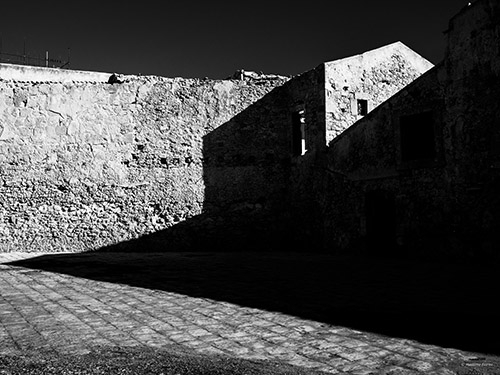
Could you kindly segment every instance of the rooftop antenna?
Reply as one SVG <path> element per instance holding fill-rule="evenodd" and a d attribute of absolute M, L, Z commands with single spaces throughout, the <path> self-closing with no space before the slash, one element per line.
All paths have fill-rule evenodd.
<path fill-rule="evenodd" d="M 67 60 L 60 68 L 68 67 L 69 69 L 70 65 L 70 61 L 71 49 L 69 46 L 67 50 L 68 51 Z"/>

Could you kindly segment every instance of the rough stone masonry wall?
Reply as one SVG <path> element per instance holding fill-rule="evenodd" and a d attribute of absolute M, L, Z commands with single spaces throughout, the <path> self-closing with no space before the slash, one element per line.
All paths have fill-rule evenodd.
<path fill-rule="evenodd" d="M 500 228 L 500 200 L 498 192 L 500 188 L 500 57 L 499 31 L 500 6 L 497 1 L 479 0 L 465 8 L 449 22 L 447 54 L 443 63 L 404 89 L 333 141 L 328 155 L 332 192 L 325 203 L 327 219 L 326 223 L 329 243 L 345 248 L 363 240 L 366 234 L 366 192 L 385 191 L 394 197 L 396 208 L 396 223 L 395 234 L 400 253 L 407 251 L 433 257 L 439 255 L 458 257 L 469 256 L 498 258 L 498 247 Z M 400 117 L 428 111 L 432 114 L 436 152 L 435 160 L 415 160 L 406 163 L 401 159 Z"/>
<path fill-rule="evenodd" d="M 308 237 L 309 249 L 313 247 L 309 227 L 316 226 L 316 209 L 311 205 L 315 183 L 313 176 L 319 157 L 323 155 L 325 147 L 324 102 L 324 70 L 322 64 L 316 68 L 295 77 L 250 106 L 226 123 L 204 137 L 204 151 L 210 160 L 205 163 L 206 192 L 205 196 L 208 204 L 214 209 L 222 211 L 227 228 L 233 226 L 245 229 L 246 243 L 255 242 L 259 244 L 257 248 L 287 248 L 287 244 L 293 244 L 289 248 L 300 248 L 294 238 Z M 292 154 L 292 124 L 293 114 L 298 110 L 305 110 L 306 154 L 298 156 Z"/>
<path fill-rule="evenodd" d="M 443 141 L 442 117 L 443 109 L 443 90 L 438 78 L 438 73 L 443 70 L 441 66 L 435 68 L 415 81 L 334 140 L 330 145 L 328 156 L 328 190 L 323 205 L 325 212 L 325 240 L 328 247 L 344 250 L 362 249 L 371 246 L 367 241 L 367 214 L 365 198 L 369 192 L 384 192 L 395 199 L 397 217 L 393 240 L 399 245 L 412 246 L 414 251 L 425 251 L 432 247 L 422 245 L 420 241 L 422 236 L 430 236 L 432 231 L 445 233 L 444 223 L 450 214 L 446 207 L 451 197 L 450 182 L 442 167 Z M 432 110 L 436 124 L 436 140 L 437 152 L 440 157 L 436 160 L 422 165 L 406 165 L 401 162 L 399 135 L 399 118 L 405 115 Z"/>
<path fill-rule="evenodd" d="M 95 249 L 164 229 L 202 212 L 204 199 L 203 160 L 203 137 L 280 84 L 285 80 L 265 80 L 254 83 L 247 81 L 217 81 L 193 79 L 172 79 L 153 77 L 137 77 L 121 84 L 91 83 L 45 83 L 0 81 L 0 251 L 78 251 Z"/>
<path fill-rule="evenodd" d="M 368 101 L 368 111 L 372 110 L 409 84 L 432 67 L 431 63 L 414 52 L 400 42 L 392 44 L 355 56 L 340 60 L 325 63 L 326 119 L 326 144 L 364 116 L 358 113 L 357 99 L 363 99 Z"/>

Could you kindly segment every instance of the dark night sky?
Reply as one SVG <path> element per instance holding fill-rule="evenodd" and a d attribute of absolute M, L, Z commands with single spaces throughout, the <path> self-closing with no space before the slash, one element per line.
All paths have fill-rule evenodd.
<path fill-rule="evenodd" d="M 285 75 L 294 75 L 313 68 L 322 62 L 357 54 L 399 40 L 434 63 L 442 60 L 445 44 L 444 32 L 450 18 L 466 5 L 468 1 L 456 0 L 428 0 L 412 1 L 390 0 L 312 0 L 301 2 L 286 2 L 273 0 L 246 2 L 189 1 L 153 2 L 146 1 L 114 2 L 37 1 L 32 4 L 16 0 L 2 5 L 0 28 L 3 52 L 22 53 L 25 38 L 27 52 L 33 55 L 44 54 L 47 49 L 51 57 L 67 58 L 67 48 L 71 47 L 71 67 L 75 69 L 148 75 L 225 78 L 238 69 L 252 70 Z"/>

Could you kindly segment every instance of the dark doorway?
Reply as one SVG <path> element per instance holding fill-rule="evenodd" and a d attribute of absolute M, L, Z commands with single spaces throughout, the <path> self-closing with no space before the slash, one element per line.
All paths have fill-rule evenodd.
<path fill-rule="evenodd" d="M 370 250 L 376 250 L 378 254 L 390 254 L 395 251 L 396 243 L 396 207 L 394 195 L 390 192 L 381 190 L 367 192 L 365 198 L 366 235 L 367 241 L 367 248 Z"/>

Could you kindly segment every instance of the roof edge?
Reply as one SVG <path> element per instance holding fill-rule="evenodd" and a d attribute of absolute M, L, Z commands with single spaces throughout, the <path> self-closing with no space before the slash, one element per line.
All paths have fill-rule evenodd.
<path fill-rule="evenodd" d="M 393 51 L 399 51 L 403 53 L 414 65 L 422 74 L 432 68 L 434 64 L 416 52 L 400 41 L 397 41 L 371 50 L 369 50 L 364 52 L 360 54 L 354 55 L 336 60 L 333 60 L 324 62 L 325 65 L 332 65 L 346 63 L 351 60 L 362 59 L 368 58 L 375 55 L 379 55 Z"/>

